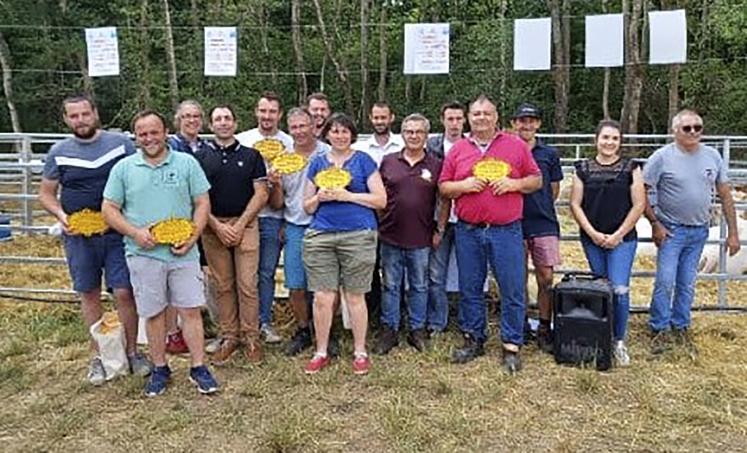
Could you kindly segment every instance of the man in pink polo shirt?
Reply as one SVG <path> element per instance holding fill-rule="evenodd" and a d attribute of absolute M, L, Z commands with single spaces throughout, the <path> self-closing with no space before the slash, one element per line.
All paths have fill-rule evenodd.
<path fill-rule="evenodd" d="M 471 127 L 470 136 L 456 143 L 444 162 L 439 181 L 441 194 L 454 200 L 458 220 L 455 237 L 463 319 L 461 327 L 465 338 L 463 347 L 454 352 L 452 359 L 454 363 L 465 363 L 484 354 L 483 345 L 487 338 L 486 307 L 483 291 L 487 262 L 491 265 L 501 291 L 501 339 L 503 346 L 503 367 L 512 375 L 521 369 L 519 351 L 523 341 L 523 328 L 525 312 L 525 290 L 524 246 L 521 223 L 523 208 L 523 195 L 538 190 L 542 184 L 541 173 L 525 143 L 515 135 L 504 133 L 498 127 L 498 116 L 495 103 L 483 94 L 469 105 L 468 119 Z M 506 176 L 490 180 L 475 176 L 473 170 L 476 164 L 484 160 L 499 161 L 506 170 Z"/>

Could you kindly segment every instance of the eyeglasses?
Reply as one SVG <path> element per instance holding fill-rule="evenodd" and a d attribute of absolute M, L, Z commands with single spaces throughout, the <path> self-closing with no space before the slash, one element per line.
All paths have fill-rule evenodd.
<path fill-rule="evenodd" d="M 421 136 L 426 134 L 425 130 L 404 130 L 402 131 L 403 135 L 419 135 Z"/>
<path fill-rule="evenodd" d="M 681 130 L 685 133 L 692 133 L 690 132 L 698 133 L 702 132 L 703 128 L 703 124 L 696 124 L 694 125 L 686 125 L 681 127 Z"/>

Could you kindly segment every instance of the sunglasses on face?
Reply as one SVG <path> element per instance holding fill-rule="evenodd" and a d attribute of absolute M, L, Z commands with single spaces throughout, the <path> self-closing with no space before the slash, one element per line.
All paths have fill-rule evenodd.
<path fill-rule="evenodd" d="M 698 133 L 702 132 L 703 128 L 703 125 L 699 124 L 694 124 L 696 125 L 686 125 L 681 127 L 681 130 L 685 133 L 692 133 L 690 132 Z"/>

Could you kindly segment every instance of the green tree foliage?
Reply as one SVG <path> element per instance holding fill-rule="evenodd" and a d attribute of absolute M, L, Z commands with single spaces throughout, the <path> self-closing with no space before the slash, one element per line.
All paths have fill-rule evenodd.
<path fill-rule="evenodd" d="M 105 126 L 127 129 L 131 115 L 145 106 L 168 112 L 171 108 L 168 79 L 163 4 L 160 0 L 49 0 L 6 0 L 0 2 L 0 25 L 12 55 L 14 99 L 24 131 L 63 131 L 58 104 L 65 95 L 92 89 Z M 465 101 L 484 91 L 495 97 L 505 120 L 519 102 L 532 101 L 545 108 L 545 128 L 551 132 L 554 100 L 553 81 L 550 72 L 513 72 L 513 19 L 550 16 L 546 1 L 504 0 L 372 0 L 368 28 L 369 103 L 376 101 L 380 67 L 379 33 L 387 33 L 386 97 L 400 117 L 417 110 L 436 120 L 441 103 L 454 99 Z M 254 125 L 252 107 L 263 90 L 277 90 L 288 107 L 299 102 L 294 53 L 291 41 L 291 5 L 287 0 L 169 0 L 180 98 L 196 98 L 207 106 L 224 101 L 236 106 L 243 128 Z M 680 105 L 696 108 L 706 115 L 709 133 L 745 134 L 747 130 L 747 35 L 747 0 L 667 1 L 643 0 L 650 11 L 678 7 L 688 10 L 688 61 L 679 74 Z M 571 131 L 588 132 L 602 115 L 603 70 L 583 68 L 584 15 L 602 13 L 602 0 L 572 1 L 570 112 L 566 121 Z M 451 74 L 434 76 L 403 76 L 403 23 L 432 21 L 451 23 Z M 323 17 L 337 58 L 346 66 L 356 109 L 360 107 L 361 85 L 360 1 L 322 0 Z M 345 100 L 339 75 L 326 54 L 312 0 L 301 2 L 301 27 L 303 58 L 309 91 L 325 90 L 336 109 L 344 109 Z M 239 30 L 239 72 L 236 78 L 203 76 L 203 26 L 237 26 Z M 121 76 L 90 79 L 85 78 L 85 27 L 118 26 Z M 668 120 L 669 71 L 667 66 L 647 66 L 638 131 L 664 134 Z M 613 116 L 619 115 L 623 96 L 623 68 L 611 70 L 610 107 Z M 7 108 L 0 109 L 0 130 L 11 131 Z M 612 13 L 621 11 L 622 0 L 608 0 L 607 9 Z M 386 25 L 378 24 L 382 7 L 387 7 Z M 355 117 L 366 117 L 355 110 Z"/>

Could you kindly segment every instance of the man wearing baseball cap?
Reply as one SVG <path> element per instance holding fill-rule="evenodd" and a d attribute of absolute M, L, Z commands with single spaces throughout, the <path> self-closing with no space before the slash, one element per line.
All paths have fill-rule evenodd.
<path fill-rule="evenodd" d="M 551 353 L 553 348 L 551 327 L 552 307 L 550 290 L 553 284 L 553 267 L 560 265 L 559 238 L 559 226 L 554 205 L 559 193 L 559 183 L 563 178 L 562 171 L 557 150 L 541 142 L 536 135 L 541 126 L 542 111 L 532 104 L 524 103 L 517 108 L 511 122 L 514 130 L 524 142 L 529 145 L 534 159 L 541 171 L 543 184 L 540 190 L 524 195 L 522 228 L 526 246 L 527 255 L 531 255 L 538 289 L 537 300 L 539 307 L 538 347 L 543 351 Z"/>

